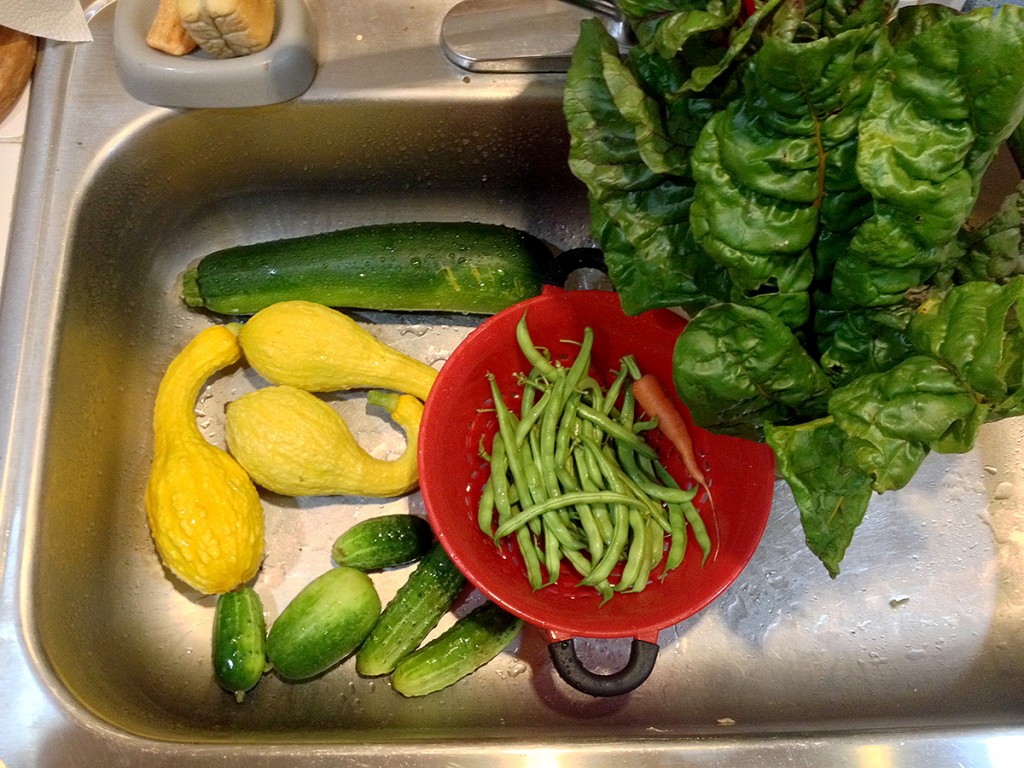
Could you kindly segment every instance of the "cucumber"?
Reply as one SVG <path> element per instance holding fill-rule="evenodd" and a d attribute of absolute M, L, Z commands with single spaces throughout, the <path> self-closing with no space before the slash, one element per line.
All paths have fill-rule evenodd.
<path fill-rule="evenodd" d="M 363 642 L 380 615 L 381 602 L 372 581 L 366 574 L 353 568 L 339 567 L 320 575 L 300 591 L 272 624 L 267 640 L 267 656 L 271 666 L 284 679 L 294 681 L 312 678 L 326 671 L 351 654 Z"/>
<path fill-rule="evenodd" d="M 422 557 L 433 543 L 434 537 L 428 522 L 422 518 L 408 513 L 381 516 L 361 521 L 338 537 L 332 546 L 332 559 L 337 565 L 353 567 L 366 572 L 408 564 Z"/>
<path fill-rule="evenodd" d="M 449 687 L 496 657 L 520 632 L 523 622 L 494 603 L 486 602 L 459 619 L 445 632 L 401 660 L 395 668 L 392 680 L 393 688 L 405 697 L 423 696 Z"/>
<path fill-rule="evenodd" d="M 546 243 L 523 231 L 499 225 L 467 222 L 413 222 L 369 226 L 229 248 L 207 255 L 183 274 L 182 297 L 188 306 L 205 308 L 221 314 L 250 315 L 276 302 L 299 299 L 336 307 L 402 311 L 444 311 L 471 314 L 493 314 L 519 301 L 539 294 L 553 255 Z"/>
<path fill-rule="evenodd" d="M 221 687 L 234 694 L 237 701 L 241 704 L 246 693 L 260 681 L 267 667 L 266 650 L 266 628 L 262 603 L 257 593 L 249 586 L 223 594 L 218 597 L 215 610 L 212 653 L 215 678 Z"/>
<path fill-rule="evenodd" d="M 465 578 L 452 562 L 440 544 L 434 543 L 384 609 L 377 623 L 357 652 L 356 671 L 363 676 L 377 676 L 390 673 L 402 657 L 415 650 L 448 610 L 466 583 Z"/>

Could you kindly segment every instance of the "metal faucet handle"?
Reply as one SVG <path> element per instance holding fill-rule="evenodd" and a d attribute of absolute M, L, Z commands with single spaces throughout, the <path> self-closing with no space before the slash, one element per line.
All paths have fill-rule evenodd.
<path fill-rule="evenodd" d="M 598 17 L 623 51 L 634 43 L 632 31 L 613 0 L 464 0 L 449 10 L 442 22 L 440 45 L 446 57 L 459 68 L 476 72 L 503 73 L 556 73 L 567 71 L 579 33 L 579 25 L 583 19 Z"/>
<path fill-rule="evenodd" d="M 563 2 L 600 13 L 617 19 L 622 16 L 615 0 L 560 0 Z"/>

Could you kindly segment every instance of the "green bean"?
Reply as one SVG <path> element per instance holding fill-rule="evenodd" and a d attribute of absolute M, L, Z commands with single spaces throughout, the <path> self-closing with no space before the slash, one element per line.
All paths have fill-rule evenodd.
<path fill-rule="evenodd" d="M 665 557 L 665 533 L 654 518 L 650 518 L 645 521 L 646 528 L 645 537 L 646 545 L 640 568 L 632 587 L 629 591 L 638 592 L 644 590 L 650 580 L 650 574 L 654 569 Z"/>
<path fill-rule="evenodd" d="M 483 487 L 478 505 L 477 516 L 478 525 L 480 529 L 489 535 L 491 535 L 494 516 L 495 504 L 495 490 L 493 484 L 493 474 L 485 483 Z"/>
<path fill-rule="evenodd" d="M 646 522 L 638 510 L 630 510 L 629 517 L 629 525 L 632 536 L 627 554 L 627 559 L 619 582 L 613 587 L 617 591 L 625 591 L 633 587 L 647 554 L 646 535 Z"/>
<path fill-rule="evenodd" d="M 523 527 L 516 531 L 516 537 L 518 548 L 526 566 L 528 581 L 534 590 L 542 589 L 544 585 L 540 570 L 540 558 L 535 544 L 527 527 Z"/>
<path fill-rule="evenodd" d="M 544 501 L 548 498 L 540 471 L 537 448 L 535 444 L 535 436 L 532 432 L 527 441 L 527 445 L 523 447 L 523 470 L 526 481 L 526 496 L 530 503 L 539 503 Z M 536 536 L 541 536 L 543 532 L 541 520 L 537 518 L 530 521 L 529 526 L 532 533 Z"/>
<path fill-rule="evenodd" d="M 684 559 L 687 541 L 686 521 L 683 513 L 681 504 L 671 503 L 668 507 L 668 515 L 670 523 L 670 543 L 661 577 L 663 579 L 671 571 L 678 567 Z"/>
<path fill-rule="evenodd" d="M 547 408 L 541 421 L 540 434 L 539 456 L 542 457 L 540 463 L 544 483 L 549 496 L 558 494 L 558 482 L 555 470 L 555 447 L 557 439 L 557 429 L 561 418 L 565 397 L 566 388 L 568 379 L 565 375 L 559 375 L 554 383 L 549 393 L 552 398 L 551 406 Z"/>
<path fill-rule="evenodd" d="M 578 522 L 583 529 L 584 535 L 581 540 L 581 549 L 584 542 L 592 558 L 597 559 L 603 554 L 604 542 L 592 508 L 590 504 L 580 503 L 575 505 Z M 568 468 L 564 466 L 558 466 L 559 481 L 563 492 L 575 493 L 582 490 L 581 486 L 571 474 Z"/>
<path fill-rule="evenodd" d="M 631 377 L 635 380 L 641 378 L 641 372 L 637 364 L 633 355 L 626 355 L 621 360 L 622 367 L 628 371 Z"/>
<path fill-rule="evenodd" d="M 694 533 L 695 538 L 703 553 L 702 564 L 706 563 L 711 551 L 711 544 L 710 537 L 704 524 L 703 520 L 695 506 L 691 503 L 682 504 L 683 513 Z"/>
<path fill-rule="evenodd" d="M 511 507 L 510 490 L 507 477 L 508 467 L 504 442 L 496 435 L 492 445 L 491 473 L 488 482 L 492 489 L 494 509 L 497 511 L 499 524 L 503 518 L 509 516 Z M 491 517 L 482 528 L 489 536 L 492 532 L 493 520 L 493 511 Z"/>
<path fill-rule="evenodd" d="M 549 516 L 542 517 L 545 555 L 544 564 L 549 576 L 544 585 L 553 584 L 557 582 L 560 574 L 562 555 L 560 543 L 557 535 L 553 530 L 554 523 Z"/>
<path fill-rule="evenodd" d="M 602 473 L 608 480 L 614 491 L 632 496 L 640 501 L 650 514 L 658 519 L 664 530 L 668 531 L 668 523 L 658 502 L 640 488 L 618 464 L 610 446 L 599 447 L 591 440 L 583 440 L 584 444 L 588 447 L 598 462 Z"/>
<path fill-rule="evenodd" d="M 612 524 L 605 505 L 591 505 L 586 505 L 592 512 L 595 526 L 601 543 L 598 548 L 603 552 L 604 544 L 610 541 L 612 537 Z M 591 479 L 584 447 L 580 447 L 573 451 L 573 457 L 579 479 L 580 490 L 589 491 L 596 491 L 600 489 Z M 595 560 L 600 559 L 600 554 L 592 551 L 592 555 Z"/>
<path fill-rule="evenodd" d="M 625 550 L 629 534 L 629 511 L 623 505 L 612 507 L 610 514 L 613 524 L 613 534 L 602 558 L 594 564 L 590 572 L 580 583 L 581 585 L 594 586 L 607 579 L 616 565 L 620 560 Z"/>
<path fill-rule="evenodd" d="M 603 402 L 604 394 L 603 388 L 599 382 L 591 376 L 587 375 L 582 377 L 576 386 L 576 390 L 581 394 L 581 398 L 586 401 L 588 400 L 591 405 L 598 403 Z"/>
<path fill-rule="evenodd" d="M 622 366 L 609 386 L 600 403 L 595 405 L 605 416 L 609 415 L 618 399 L 628 373 L 626 367 Z M 624 397 L 631 398 L 632 394 L 628 387 L 625 391 Z"/>
<path fill-rule="evenodd" d="M 518 446 L 522 446 L 527 438 L 528 433 L 531 431 L 536 423 L 546 412 L 551 401 L 549 395 L 550 391 L 543 393 L 541 398 L 536 404 L 531 407 L 527 408 L 525 403 L 515 435 L 515 441 Z"/>
<path fill-rule="evenodd" d="M 515 442 L 515 435 L 517 423 L 505 404 L 493 374 L 488 374 L 498 425 L 498 436 L 504 443 L 506 455 L 508 459 L 509 469 L 512 474 L 514 483 L 520 488 L 526 488 L 527 484 L 522 464 L 522 459 Z"/>
<path fill-rule="evenodd" d="M 565 510 L 555 509 L 544 513 L 541 517 L 544 525 L 544 530 L 555 536 L 563 550 L 570 551 L 577 551 L 584 548 L 585 542 L 576 532 L 568 517 L 564 518 L 559 513 Z"/>
<path fill-rule="evenodd" d="M 569 452 L 577 417 L 576 411 L 581 401 L 579 393 L 572 392 L 566 399 L 561 419 L 558 425 L 554 451 L 554 461 L 557 466 L 564 466 L 568 460 Z"/>
<path fill-rule="evenodd" d="M 634 497 L 607 491 L 592 493 L 583 491 L 576 493 L 569 493 L 560 495 L 524 508 L 519 513 L 503 523 L 495 532 L 494 539 L 499 539 L 507 535 L 526 523 L 530 519 L 543 515 L 544 512 L 581 503 L 611 503 L 624 505 L 630 507 L 639 507 L 644 505 L 642 501 Z"/>
<path fill-rule="evenodd" d="M 653 482 L 638 466 L 635 454 L 631 453 L 625 446 L 619 445 L 618 456 L 620 465 L 640 491 L 660 501 L 682 503 L 692 501 L 696 494 L 696 487 L 686 490 L 676 487 L 668 486 Z"/>
<path fill-rule="evenodd" d="M 650 431 L 654 429 L 658 426 L 658 422 L 657 418 L 640 421 L 635 421 L 632 426 L 633 432 L 638 435 L 644 432 Z"/>
<path fill-rule="evenodd" d="M 593 331 L 591 327 L 584 328 L 584 336 L 577 356 L 570 368 L 567 375 L 568 389 L 574 390 L 589 370 L 594 337 Z"/>
<path fill-rule="evenodd" d="M 596 426 L 615 439 L 627 444 L 642 455 L 656 457 L 656 451 L 629 429 L 624 427 L 604 414 L 586 405 L 581 404 L 577 410 L 578 415 Z"/>
<path fill-rule="evenodd" d="M 533 342 L 526 323 L 527 314 L 525 310 L 516 327 L 516 338 L 519 346 L 524 355 L 530 363 L 542 373 L 549 378 L 555 375 L 556 367 L 542 354 L 540 350 Z"/>
<path fill-rule="evenodd" d="M 527 487 L 530 496 L 535 504 L 546 501 L 549 497 L 538 467 L 533 461 L 526 461 L 524 464 L 524 470 L 527 481 Z"/>

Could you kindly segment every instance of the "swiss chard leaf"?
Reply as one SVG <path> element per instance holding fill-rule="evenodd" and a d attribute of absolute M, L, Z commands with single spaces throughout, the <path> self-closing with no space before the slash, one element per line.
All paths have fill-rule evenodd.
<path fill-rule="evenodd" d="M 715 425 L 716 431 L 755 436 L 765 422 L 784 424 L 798 420 L 808 413 L 824 414 L 831 387 L 823 372 L 804 350 L 791 330 L 775 317 L 759 309 L 724 302 L 704 309 L 691 320 L 678 338 L 674 353 L 674 385 L 698 425 Z"/>
<path fill-rule="evenodd" d="M 598 20 L 584 21 L 566 86 L 564 107 L 572 138 L 569 162 L 572 172 L 588 186 L 592 216 L 591 230 L 603 250 L 610 277 L 619 290 L 625 312 L 632 314 L 652 307 L 697 304 L 708 301 L 692 278 L 687 249 L 692 182 L 687 175 L 672 175 L 667 170 L 685 171 L 687 148 L 674 143 L 668 128 L 657 125 L 658 114 L 619 55 L 617 45 Z"/>
<path fill-rule="evenodd" d="M 886 371 L 915 352 L 907 330 L 914 311 L 907 305 L 896 305 L 874 310 L 832 312 L 820 311 L 815 316 L 815 328 L 820 352 L 819 363 L 835 386 L 841 386 L 864 374 Z"/>
<path fill-rule="evenodd" d="M 873 478 L 873 489 L 879 492 L 901 488 L 910 480 L 931 448 L 948 452 L 961 452 L 972 447 L 978 430 L 987 417 L 988 407 L 975 399 L 959 377 L 946 365 L 932 357 L 918 354 L 883 373 L 864 375 L 835 391 L 829 401 L 829 412 L 836 424 L 855 444 L 855 459 L 864 472 Z"/>
<path fill-rule="evenodd" d="M 810 292 L 817 270 L 813 250 L 824 210 L 829 228 L 860 221 L 864 198 L 854 172 L 858 116 L 868 98 L 887 45 L 882 26 L 877 23 L 806 43 L 793 43 L 770 37 L 746 65 L 745 98 L 734 102 L 707 123 L 694 152 L 692 164 L 696 186 L 690 216 L 694 236 L 711 258 L 726 268 L 735 287 L 731 300 L 740 303 L 750 298 L 794 328 L 810 320 Z"/>
<path fill-rule="evenodd" d="M 1007 5 L 995 12 L 948 15 L 900 44 L 891 58 L 859 123 L 858 176 L 873 198 L 873 214 L 858 230 L 848 249 L 836 262 L 831 291 L 834 297 L 850 306 L 878 306 L 897 303 L 904 292 L 925 282 L 961 254 L 954 243 L 977 198 L 980 181 L 999 145 L 1021 121 L 1024 99 L 1024 8 Z"/>
<path fill-rule="evenodd" d="M 673 87 L 662 91 L 668 101 L 691 94 L 699 94 L 708 90 L 756 47 L 758 30 L 784 0 L 768 0 L 760 5 L 751 16 L 740 22 L 741 0 L 685 0 L 673 2 L 646 2 L 633 0 L 619 3 L 619 7 L 628 17 L 641 47 L 650 55 L 665 62 L 674 62 L 676 71 L 686 74 L 675 82 Z"/>
<path fill-rule="evenodd" d="M 975 401 L 990 404 L 1003 416 L 1013 414 L 1003 412 L 1003 404 L 1018 393 L 1024 385 L 1024 330 L 1020 322 L 1020 314 L 1024 307 L 1024 277 L 1017 277 L 1004 285 L 982 282 L 972 282 L 957 286 L 923 304 L 909 325 L 910 337 L 916 349 L 937 359 L 953 371 Z"/>
<path fill-rule="evenodd" d="M 964 254 L 956 265 L 955 274 L 957 282 L 981 281 L 992 282 L 1003 282 L 1024 272 L 1024 182 L 1022 182 L 1014 193 L 1007 197 L 998 213 L 976 229 L 964 230 L 960 236 L 960 244 Z"/>
<path fill-rule="evenodd" d="M 802 525 L 808 547 L 821 561 L 834 578 L 840 573 L 840 565 L 872 498 L 872 479 L 855 460 L 854 445 L 830 417 L 791 426 L 765 425 L 765 438 L 777 457 L 776 467 L 791 489 L 800 512 Z"/>

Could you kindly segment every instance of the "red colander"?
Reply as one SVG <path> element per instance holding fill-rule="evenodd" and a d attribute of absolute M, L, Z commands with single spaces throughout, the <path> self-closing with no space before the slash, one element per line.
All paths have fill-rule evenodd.
<path fill-rule="evenodd" d="M 594 330 L 592 375 L 608 383 L 622 356 L 632 354 L 642 371 L 656 375 L 672 396 L 673 348 L 686 320 L 671 311 L 654 309 L 636 316 L 624 315 L 618 295 L 608 291 L 566 291 L 550 286 L 538 297 L 521 302 L 484 321 L 455 350 L 441 370 L 426 403 L 420 431 L 419 463 L 421 490 L 429 520 L 440 543 L 469 581 L 492 601 L 547 633 L 553 665 L 563 679 L 575 688 L 595 696 L 620 695 L 636 688 L 649 676 L 658 657 L 658 632 L 695 614 L 714 600 L 734 581 L 751 558 L 762 537 L 773 498 L 774 468 L 772 451 L 764 445 L 695 428 L 683 404 L 675 400 L 687 422 L 714 499 L 714 510 L 705 492 L 698 493 L 695 502 L 712 537 L 712 554 L 702 566 L 700 548 L 691 536 L 683 563 L 662 580 L 657 569 L 643 592 L 615 594 L 606 604 L 592 588 L 575 586 L 579 576 L 566 565 L 557 584 L 533 591 L 515 545 L 499 547 L 477 526 L 477 503 L 490 469 L 480 454 L 481 444 L 489 451 L 497 427 L 487 374 L 493 373 L 510 409 L 518 414 L 521 389 L 514 376 L 530 369 L 515 340 L 515 327 L 525 311 L 532 340 L 568 363 L 573 359 L 586 326 Z M 625 667 L 608 675 L 584 668 L 572 645 L 575 638 L 632 638 L 631 655 Z M 659 442 L 657 430 L 646 433 L 666 466 L 683 487 L 694 485 L 671 447 Z"/>

